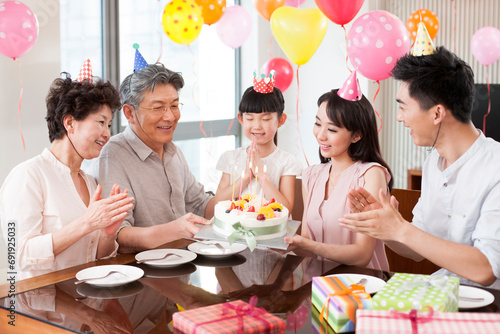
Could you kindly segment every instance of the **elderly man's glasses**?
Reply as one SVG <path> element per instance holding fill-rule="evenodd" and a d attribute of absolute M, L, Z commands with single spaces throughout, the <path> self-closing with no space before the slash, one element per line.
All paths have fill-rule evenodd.
<path fill-rule="evenodd" d="M 141 108 L 151 110 L 152 112 L 153 113 L 157 115 L 163 115 L 166 113 L 167 109 L 170 109 L 172 113 L 176 113 L 181 111 L 183 106 L 182 102 L 177 104 L 175 104 L 167 106 L 149 107 L 138 106 L 138 108 Z"/>

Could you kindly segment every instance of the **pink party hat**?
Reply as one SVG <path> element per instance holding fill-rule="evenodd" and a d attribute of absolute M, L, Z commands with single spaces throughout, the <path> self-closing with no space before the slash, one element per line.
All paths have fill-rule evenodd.
<path fill-rule="evenodd" d="M 92 67 L 90 61 L 90 59 L 86 59 L 79 73 L 79 74 L 75 81 L 77 82 L 86 83 L 93 85 L 93 78 Z"/>
<path fill-rule="evenodd" d="M 417 33 L 414 45 L 412 51 L 412 56 L 420 56 L 433 54 L 435 52 L 435 48 L 425 25 L 423 22 L 419 22 L 418 27 Z"/>
<path fill-rule="evenodd" d="M 360 88 L 358 79 L 357 78 L 356 71 L 353 71 L 343 85 L 338 91 L 337 94 L 342 98 L 349 101 L 359 101 L 362 97 L 362 93 Z"/>
<path fill-rule="evenodd" d="M 255 70 L 254 72 L 253 89 L 257 92 L 266 94 L 268 93 L 272 93 L 274 88 L 275 82 L 275 71 L 271 70 L 268 77 L 265 76 L 265 74 L 261 74 L 261 80 L 257 80 L 257 74 Z"/>

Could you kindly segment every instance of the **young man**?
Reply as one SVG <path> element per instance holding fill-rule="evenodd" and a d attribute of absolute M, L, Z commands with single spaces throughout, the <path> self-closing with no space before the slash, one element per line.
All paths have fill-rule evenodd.
<path fill-rule="evenodd" d="M 126 77 L 119 88 L 122 94 L 123 112 L 130 124 L 124 132 L 112 137 L 109 142 L 103 149 L 97 162 L 92 167 L 92 173 L 102 186 L 104 192 L 109 191 L 114 183 L 118 184 L 128 191 L 135 198 L 134 207 L 129 212 L 118 232 L 119 252 L 135 252 L 156 247 L 167 242 L 186 237 L 193 237 L 200 229 L 194 224 L 210 224 L 203 216 L 211 218 L 213 214 L 214 198 L 204 193 L 204 186 L 197 182 L 190 170 L 184 156 L 178 147 L 172 143 L 173 134 L 180 116 L 181 106 L 178 93 L 185 83 L 181 75 L 166 68 L 161 64 L 154 64 L 145 67 Z"/>
<path fill-rule="evenodd" d="M 390 202 L 383 196 L 379 195 L 380 203 L 362 188 L 349 192 L 352 213 L 339 220 L 348 229 L 380 239 L 399 254 L 417 260 L 426 258 L 443 268 L 436 273 L 459 276 L 464 283 L 500 288 L 500 195 L 500 144 L 482 134 L 470 121 L 475 90 L 472 70 L 469 65 L 441 46 L 432 54 L 420 57 L 409 55 L 401 58 L 393 70 L 393 76 L 402 82 L 397 95 L 399 106 L 397 119 L 409 128 L 415 144 L 419 146 L 431 146 L 435 149 L 424 162 L 421 197 L 413 212 L 413 224 L 405 221 L 395 208 L 398 204 L 393 197 Z"/>

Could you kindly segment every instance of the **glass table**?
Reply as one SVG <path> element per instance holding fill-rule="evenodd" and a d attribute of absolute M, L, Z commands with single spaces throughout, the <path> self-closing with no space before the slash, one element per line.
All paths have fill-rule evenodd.
<path fill-rule="evenodd" d="M 392 276 L 390 272 L 340 265 L 332 262 L 281 254 L 271 250 L 258 248 L 251 252 L 247 250 L 227 258 L 211 258 L 199 256 L 192 262 L 169 268 L 159 268 L 135 263 L 132 254 L 119 255 L 114 264 L 127 264 L 144 269 L 144 277 L 125 285 L 109 288 L 97 288 L 84 283 L 75 286 L 75 273 L 84 268 L 109 263 L 105 260 L 72 268 L 61 273 L 52 273 L 38 279 L 30 279 L 31 286 L 18 284 L 19 292 L 15 299 L 16 319 L 17 325 L 25 321 L 38 328 L 45 326 L 43 332 L 112 333 L 175 333 L 171 323 L 173 313 L 224 302 L 234 299 L 248 300 L 252 296 L 258 296 L 258 305 L 287 321 L 287 333 L 312 333 L 311 310 L 311 277 L 331 274 L 352 273 L 370 275 L 386 280 Z M 495 295 L 495 302 L 487 306 L 469 311 L 480 312 L 499 312 L 500 300 L 500 291 L 487 289 Z M 2 298 L 0 304 L 8 317 L 10 298 Z M 185 241 L 175 244 L 176 248 L 183 248 L 191 242 Z M 2 320 L 0 327 L 5 326 L 6 321 Z M 13 330 L 11 325 L 5 329 Z"/>

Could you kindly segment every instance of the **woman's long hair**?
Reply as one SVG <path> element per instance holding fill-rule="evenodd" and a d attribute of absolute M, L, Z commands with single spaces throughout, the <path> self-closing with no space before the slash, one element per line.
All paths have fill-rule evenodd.
<path fill-rule="evenodd" d="M 348 153 L 353 161 L 370 162 L 376 162 L 385 167 L 391 176 L 388 189 L 392 189 L 393 182 L 392 173 L 388 165 L 382 158 L 378 137 L 376 120 L 374 110 L 371 104 L 363 95 L 360 101 L 349 101 L 342 98 L 337 94 L 338 88 L 322 95 L 318 100 L 318 108 L 323 102 L 327 102 L 326 111 L 329 120 L 337 126 L 342 127 L 353 133 L 358 133 L 362 138 L 355 143 L 351 143 L 348 149 Z M 330 158 L 325 158 L 319 153 L 321 164 L 330 161 Z"/>

